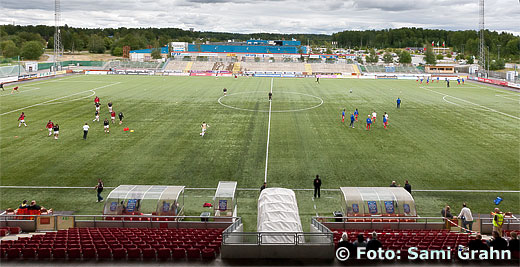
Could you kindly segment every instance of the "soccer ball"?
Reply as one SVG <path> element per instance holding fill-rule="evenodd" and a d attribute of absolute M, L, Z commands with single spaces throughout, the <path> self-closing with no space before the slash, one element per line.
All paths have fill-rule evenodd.
<path fill-rule="evenodd" d="M 354 91 L 350 90 L 350 94 L 351 93 Z"/>
<path fill-rule="evenodd" d="M 200 136 L 202 136 L 202 133 L 199 133 Z"/>

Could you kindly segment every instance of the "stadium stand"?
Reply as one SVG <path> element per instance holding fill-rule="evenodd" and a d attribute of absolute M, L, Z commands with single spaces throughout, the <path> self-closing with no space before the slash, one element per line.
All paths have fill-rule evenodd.
<path fill-rule="evenodd" d="M 307 64 L 311 65 L 312 71 L 312 72 L 317 73 L 353 73 L 355 72 L 354 65 L 348 64 L 338 64 L 318 63 Z"/>
<path fill-rule="evenodd" d="M 211 71 L 214 65 L 214 62 L 202 61 L 195 61 L 193 62 L 189 62 L 193 64 L 192 65 L 190 70 L 195 71 Z M 186 70 L 188 70 L 188 65 L 186 65 Z"/>
<path fill-rule="evenodd" d="M 0 258 L 15 259 L 51 259 L 58 260 L 62 259 L 77 260 L 154 260 L 189 259 L 196 260 L 200 259 L 209 260 L 215 259 L 219 253 L 222 240 L 222 229 L 201 229 L 181 228 L 177 229 L 155 228 L 71 228 L 71 229 L 34 235 L 30 237 L 20 237 L 16 240 L 0 240 Z"/>
<path fill-rule="evenodd" d="M 164 69 L 166 71 L 184 71 L 186 67 L 187 63 L 186 61 L 182 61 L 170 60 Z"/>
<path fill-rule="evenodd" d="M 458 245 L 467 246 L 470 240 L 475 239 L 475 236 L 463 233 L 452 232 L 448 230 L 372 230 L 350 229 L 346 230 L 342 229 L 331 229 L 334 235 L 334 241 L 336 248 L 344 232 L 348 233 L 349 242 L 354 242 L 359 234 L 363 235 L 366 241 L 369 239 L 374 231 L 378 234 L 377 239 L 382 243 L 383 249 L 397 250 L 401 250 L 402 255 L 406 255 L 409 248 L 416 247 L 420 250 L 445 250 L 450 247 L 453 255 L 457 252 Z"/>
<path fill-rule="evenodd" d="M 116 61 L 111 61 L 107 64 L 105 66 L 106 69 L 111 69 L 109 68 L 116 69 L 151 69 L 153 70 L 160 69 L 164 63 L 160 62 L 161 63 L 155 62 L 150 62 L 128 61 L 124 61 L 114 60 Z"/>
<path fill-rule="evenodd" d="M 241 64 L 242 68 L 242 71 L 262 71 L 295 72 L 305 72 L 304 64 L 300 63 L 289 63 L 275 62 L 271 63 L 263 62 L 242 62 Z"/>

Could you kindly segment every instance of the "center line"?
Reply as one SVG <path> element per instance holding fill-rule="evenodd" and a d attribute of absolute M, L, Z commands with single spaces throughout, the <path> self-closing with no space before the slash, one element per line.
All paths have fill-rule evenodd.
<path fill-rule="evenodd" d="M 268 160 L 269 145 L 270 131 L 271 114 L 272 100 L 270 100 L 269 105 L 269 114 L 268 125 L 267 142 L 266 155 L 265 170 L 264 181 L 266 184 L 267 180 Z M 273 79 L 275 78 L 272 78 L 271 83 L 270 93 L 272 94 L 273 86 Z"/>

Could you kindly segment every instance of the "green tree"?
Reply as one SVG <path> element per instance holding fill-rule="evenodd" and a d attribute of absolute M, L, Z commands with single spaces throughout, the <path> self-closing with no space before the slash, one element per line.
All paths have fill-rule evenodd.
<path fill-rule="evenodd" d="M 437 54 L 439 55 L 436 55 L 436 59 L 439 60 L 441 60 L 445 57 L 441 54 Z"/>
<path fill-rule="evenodd" d="M 379 60 L 378 56 L 375 49 L 373 49 L 369 52 L 371 53 L 365 57 L 365 61 L 368 63 L 377 63 Z"/>
<path fill-rule="evenodd" d="M 97 53 L 101 54 L 105 52 L 105 43 L 102 37 L 94 34 L 90 36 L 90 37 L 88 45 L 88 51 L 91 53 Z"/>
<path fill-rule="evenodd" d="M 383 56 L 383 61 L 386 63 L 392 63 L 393 61 L 393 57 L 390 53 L 386 52 Z"/>
<path fill-rule="evenodd" d="M 108 50 L 112 47 L 113 43 L 113 39 L 108 37 L 105 37 L 103 38 L 105 49 Z"/>
<path fill-rule="evenodd" d="M 430 45 L 427 45 L 427 48 L 425 56 L 425 60 L 426 64 L 433 65 L 437 64 L 436 63 L 436 61 L 435 54 L 434 54 Z"/>
<path fill-rule="evenodd" d="M 0 50 L 2 54 L 1 55 L 6 58 L 10 58 L 15 57 L 18 55 L 19 55 L 19 50 L 18 48 L 12 40 L 8 40 L 0 43 Z"/>
<path fill-rule="evenodd" d="M 111 51 L 111 55 L 114 56 L 121 56 L 123 55 L 123 51 L 122 47 L 114 47 Z"/>
<path fill-rule="evenodd" d="M 361 56 L 357 56 L 356 59 L 356 60 L 359 64 L 363 64 L 363 58 Z"/>
<path fill-rule="evenodd" d="M 497 60 L 493 60 L 490 64 L 489 69 L 492 70 L 500 70 L 505 68 L 505 63 L 503 59 L 499 59 Z"/>
<path fill-rule="evenodd" d="M 472 56 L 470 56 L 467 61 L 467 64 L 473 64 L 474 62 L 474 57 Z"/>
<path fill-rule="evenodd" d="M 49 38 L 47 44 L 47 48 L 49 49 L 53 49 L 54 47 L 54 37 L 52 36 L 50 37 Z"/>
<path fill-rule="evenodd" d="M 25 59 L 34 60 L 38 60 L 39 58 L 43 53 L 43 46 L 41 42 L 39 41 L 30 41 L 25 43 L 24 43 L 21 50 L 21 56 L 25 58 Z"/>
<path fill-rule="evenodd" d="M 400 54 L 399 59 L 399 63 L 405 64 L 409 64 L 412 63 L 412 59 L 411 54 L 406 51 L 404 51 Z"/>
<path fill-rule="evenodd" d="M 155 48 L 152 50 L 151 57 L 154 59 L 160 59 L 162 58 L 161 53 L 161 52 L 160 48 Z"/>

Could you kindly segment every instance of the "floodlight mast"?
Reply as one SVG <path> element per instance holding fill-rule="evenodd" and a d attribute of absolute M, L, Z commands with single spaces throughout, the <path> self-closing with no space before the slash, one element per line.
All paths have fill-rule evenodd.
<path fill-rule="evenodd" d="M 479 70 L 481 77 L 486 71 L 485 62 L 486 58 L 485 51 L 485 41 L 484 36 L 485 26 L 484 17 L 485 19 L 484 12 L 484 0 L 479 0 L 479 29 L 480 33 L 479 42 L 479 60 L 480 72 Z"/>
<path fill-rule="evenodd" d="M 54 57 L 53 62 L 54 70 L 54 74 L 56 74 L 56 71 L 59 64 L 59 58 L 62 54 L 61 34 L 59 29 L 60 25 L 61 14 L 60 5 L 60 0 L 55 0 L 55 25 L 54 46 Z"/>

